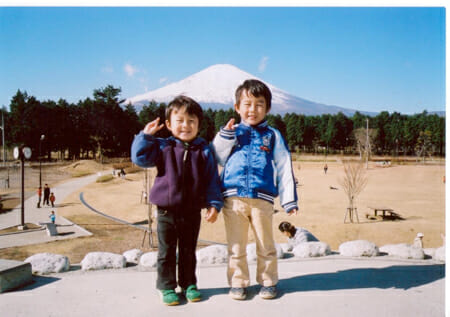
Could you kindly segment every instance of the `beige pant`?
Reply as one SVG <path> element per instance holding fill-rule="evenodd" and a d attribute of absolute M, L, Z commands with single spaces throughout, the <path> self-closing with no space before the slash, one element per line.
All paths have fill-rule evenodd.
<path fill-rule="evenodd" d="M 257 266 L 256 280 L 260 285 L 267 286 L 277 285 L 278 278 L 276 250 L 273 235 L 272 223 L 273 213 L 273 204 L 260 199 L 256 199 L 235 197 L 230 197 L 225 199 L 223 212 L 227 238 L 229 259 L 227 272 L 228 282 L 231 287 L 248 287 L 250 284 L 250 279 L 247 258 L 246 248 L 248 240 L 248 227 L 251 226 L 256 242 Z"/>

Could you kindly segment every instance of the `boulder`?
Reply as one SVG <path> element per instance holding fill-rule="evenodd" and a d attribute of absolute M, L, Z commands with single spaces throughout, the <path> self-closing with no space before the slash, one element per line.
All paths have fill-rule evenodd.
<path fill-rule="evenodd" d="M 227 263 L 228 259 L 228 253 L 227 246 L 225 245 L 212 245 L 201 249 L 196 252 L 196 255 L 198 263 L 205 264 L 218 264 Z"/>
<path fill-rule="evenodd" d="M 147 268 L 156 268 L 157 266 L 157 262 L 158 252 L 154 251 L 152 252 L 144 253 L 140 258 L 139 262 L 139 266 L 142 268 L 146 269 Z"/>
<path fill-rule="evenodd" d="M 30 263 L 32 268 L 32 272 L 35 274 L 44 274 L 42 275 L 53 273 L 58 273 L 68 271 L 70 267 L 70 263 L 68 257 L 61 255 L 49 253 L 40 253 L 34 255 L 27 258 L 24 262 Z"/>
<path fill-rule="evenodd" d="M 425 258 L 425 254 L 422 248 L 417 247 L 409 244 L 403 243 L 399 244 L 391 244 L 380 247 L 380 251 L 388 254 L 388 255 L 400 258 L 407 259 L 423 259 Z"/>
<path fill-rule="evenodd" d="M 313 257 L 319 257 L 329 255 L 331 252 L 329 245 L 324 242 L 305 242 L 298 244 L 292 251 L 292 252 L 296 257 L 306 258 Z"/>
<path fill-rule="evenodd" d="M 363 240 L 356 240 L 354 241 L 350 241 L 342 243 L 339 247 L 339 253 L 343 256 L 359 257 L 366 256 L 368 257 L 377 256 L 379 253 L 378 247 L 373 243 L 369 241 Z"/>
<path fill-rule="evenodd" d="M 89 252 L 84 258 L 81 262 L 81 266 L 82 270 L 96 270 L 111 269 L 115 269 L 124 268 L 126 265 L 126 260 L 123 255 L 106 252 Z"/>
<path fill-rule="evenodd" d="M 123 255 L 128 263 L 138 264 L 139 262 L 139 260 L 143 253 L 141 250 L 137 249 L 133 249 L 124 252 Z"/>
<path fill-rule="evenodd" d="M 433 257 L 433 259 L 435 259 L 439 261 L 445 262 L 445 246 L 444 246 L 437 248 Z"/>

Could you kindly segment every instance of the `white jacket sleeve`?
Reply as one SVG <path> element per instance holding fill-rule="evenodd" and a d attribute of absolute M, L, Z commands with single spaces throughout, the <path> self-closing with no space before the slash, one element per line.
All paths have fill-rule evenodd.
<path fill-rule="evenodd" d="M 224 166 L 232 149 L 236 142 L 236 138 L 235 134 L 236 134 L 234 130 L 226 130 L 222 128 L 217 134 L 214 139 L 212 144 L 217 162 L 222 166 Z"/>
<path fill-rule="evenodd" d="M 288 212 L 293 209 L 298 209 L 297 200 L 297 196 L 295 180 L 292 165 L 290 153 L 286 144 L 282 136 L 278 130 L 274 129 L 275 134 L 274 157 L 274 161 L 276 169 L 276 181 L 279 193 L 281 206 Z"/>

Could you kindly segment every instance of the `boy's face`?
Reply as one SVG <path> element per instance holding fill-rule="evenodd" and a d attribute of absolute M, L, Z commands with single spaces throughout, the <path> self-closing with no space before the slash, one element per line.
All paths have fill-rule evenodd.
<path fill-rule="evenodd" d="M 267 106 L 265 98 L 262 96 L 256 97 L 251 94 L 246 90 L 241 93 L 240 104 L 235 104 L 235 108 L 236 112 L 240 115 L 242 121 L 246 122 L 247 124 L 255 126 L 262 122 L 264 120 L 267 113 Z"/>
<path fill-rule="evenodd" d="M 167 128 L 171 131 L 172 135 L 177 138 L 184 142 L 189 142 L 196 138 L 199 128 L 199 121 L 197 116 L 187 113 L 185 107 L 182 107 L 178 109 L 173 109 L 170 116 L 169 120 L 166 120 L 166 124 Z"/>
<path fill-rule="evenodd" d="M 281 233 L 287 237 L 287 238 L 291 238 L 291 236 L 290 232 L 286 231 L 284 231 Z"/>

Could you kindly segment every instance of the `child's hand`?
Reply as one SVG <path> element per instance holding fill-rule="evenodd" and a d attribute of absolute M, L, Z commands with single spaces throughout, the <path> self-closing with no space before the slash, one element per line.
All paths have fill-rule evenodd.
<path fill-rule="evenodd" d="M 288 212 L 289 217 L 290 216 L 293 215 L 297 215 L 298 209 L 296 208 L 293 209 Z"/>
<path fill-rule="evenodd" d="M 231 118 L 224 127 L 225 130 L 229 130 L 233 131 L 235 130 L 234 123 L 235 123 L 235 119 L 233 118 Z"/>
<path fill-rule="evenodd" d="M 143 131 L 144 133 L 145 134 L 154 135 L 160 130 L 164 127 L 164 124 L 159 124 L 160 117 L 159 119 L 159 117 L 157 118 L 146 125 Z"/>
<path fill-rule="evenodd" d="M 206 214 L 206 221 L 211 222 L 209 223 L 213 223 L 217 220 L 218 214 L 218 210 L 214 207 L 209 207 Z"/>

